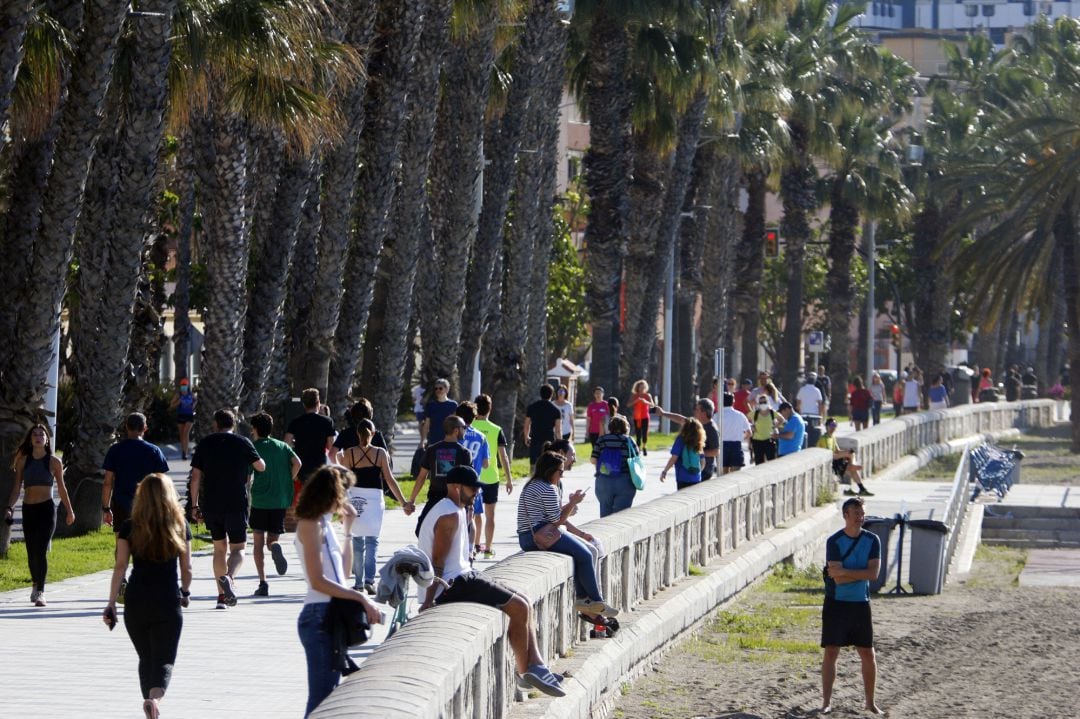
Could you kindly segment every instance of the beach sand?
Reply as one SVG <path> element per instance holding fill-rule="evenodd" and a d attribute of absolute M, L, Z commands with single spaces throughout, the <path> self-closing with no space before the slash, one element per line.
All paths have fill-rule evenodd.
<path fill-rule="evenodd" d="M 875 596 L 872 601 L 878 662 L 877 703 L 892 717 L 1021 717 L 1074 719 L 1080 716 L 1080 589 L 1019 587 L 1015 581 L 1025 556 L 1022 550 L 980 548 L 971 576 L 964 583 L 951 583 L 940 596 Z M 631 685 L 625 685 L 612 716 L 627 719 L 702 717 L 732 719 L 793 719 L 820 715 L 820 592 L 813 588 L 814 573 L 805 573 L 799 583 L 767 581 L 745 593 L 693 636 L 681 641 L 650 670 Z M 852 648 L 841 652 L 831 717 L 865 716 L 858 658 Z M 768 628 L 763 634 L 739 633 L 745 628 Z"/>

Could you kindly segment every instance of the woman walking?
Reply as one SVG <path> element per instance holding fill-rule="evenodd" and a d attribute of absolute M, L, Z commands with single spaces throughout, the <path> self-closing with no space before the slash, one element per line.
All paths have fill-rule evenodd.
<path fill-rule="evenodd" d="M 667 463 L 660 476 L 661 482 L 666 481 L 666 476 L 673 466 L 675 467 L 676 483 L 677 489 L 681 490 L 699 484 L 702 480 L 702 469 L 705 438 L 705 431 L 703 425 L 696 419 L 691 418 L 686 420 L 670 451 L 670 456 Z"/>
<path fill-rule="evenodd" d="M 653 399 L 649 392 L 649 384 L 642 378 L 635 383 L 632 388 L 633 394 L 627 406 L 631 409 L 634 425 L 635 437 L 643 455 L 647 455 L 647 444 L 651 409 L 653 405 Z"/>
<path fill-rule="evenodd" d="M 186 376 L 179 381 L 178 390 L 170 404 L 170 409 L 176 411 L 176 415 L 182 454 L 182 459 L 187 459 L 188 455 L 190 433 L 193 423 L 195 414 L 196 398 L 191 390 L 190 381 Z"/>
<path fill-rule="evenodd" d="M 124 521 L 118 529 L 115 562 L 108 603 L 102 617 L 111 631 L 116 622 L 116 601 L 130 558 L 133 568 L 124 593 L 124 625 L 139 657 L 138 670 L 145 719 L 158 719 L 160 703 L 171 679 L 183 622 L 181 607 L 188 607 L 192 575 L 191 568 L 190 529 L 172 482 L 166 475 L 156 473 L 146 476 L 137 486 L 130 519 Z M 177 573 L 179 564 L 179 589 Z"/>
<path fill-rule="evenodd" d="M 623 416 L 615 416 L 608 424 L 608 433 L 600 437 L 593 446 L 591 461 L 596 467 L 596 493 L 600 506 L 600 516 L 604 517 L 632 506 L 637 490 L 630 476 L 628 461 L 631 451 L 637 449 L 633 439 L 628 436 L 630 426 Z"/>
<path fill-rule="evenodd" d="M 879 372 L 874 372 L 871 379 L 871 383 L 869 389 L 872 399 L 872 404 L 871 408 L 873 423 L 875 426 L 880 424 L 882 407 L 886 396 L 886 389 Z"/>
<path fill-rule="evenodd" d="M 519 498 L 517 521 L 519 544 L 523 551 L 550 551 L 570 556 L 574 563 L 574 580 L 576 593 L 575 610 L 590 615 L 616 616 L 619 612 L 605 603 L 599 589 L 594 561 L 594 555 L 585 542 L 593 540 L 590 535 L 581 538 L 561 531 L 560 527 L 564 525 L 585 496 L 586 490 L 578 490 L 572 493 L 567 503 L 563 505 L 558 487 L 563 471 L 565 456 L 547 450 L 538 459 L 533 476 L 527 482 Z"/>
<path fill-rule="evenodd" d="M 376 433 L 373 423 L 368 419 L 363 419 L 355 424 L 359 445 L 347 449 L 342 453 L 343 464 L 351 469 L 356 479 L 355 484 L 347 492 L 348 501 L 356 511 L 357 516 L 349 522 L 346 530 L 351 538 L 353 551 L 352 568 L 354 579 L 354 589 L 366 591 L 370 596 L 375 594 L 376 559 L 385 508 L 384 491 L 387 487 L 403 507 L 408 505 L 389 468 L 389 456 L 385 449 L 373 445 L 373 438 Z"/>
<path fill-rule="evenodd" d="M 862 376 L 857 376 L 852 379 L 853 389 L 849 397 L 849 402 L 851 410 L 851 418 L 857 431 L 867 428 L 869 424 L 870 412 L 874 403 L 873 394 L 865 388 Z"/>
<path fill-rule="evenodd" d="M 564 386 L 560 386 L 556 393 L 555 405 L 559 409 L 561 417 L 562 439 L 574 442 L 574 405 L 568 401 L 568 389 Z"/>
<path fill-rule="evenodd" d="M 756 400 L 756 408 L 748 418 L 752 426 L 751 435 L 751 446 L 754 464 L 758 465 L 776 459 L 777 449 L 777 425 L 782 422 L 777 412 L 771 407 L 769 397 L 763 393 Z"/>
<path fill-rule="evenodd" d="M 49 431 L 45 425 L 38 423 L 30 428 L 16 451 L 13 464 L 15 479 L 13 489 L 5 508 L 5 521 L 13 521 L 15 503 L 21 491 L 25 487 L 22 509 L 24 537 L 28 566 L 32 581 L 31 602 L 38 607 L 46 607 L 44 591 L 48 568 L 47 554 L 55 528 L 57 512 L 53 497 L 54 485 L 66 510 L 66 524 L 71 525 L 76 519 L 63 477 L 62 463 L 53 453 Z"/>
<path fill-rule="evenodd" d="M 331 513 L 342 510 L 346 502 L 346 489 L 352 482 L 352 474 L 337 467 L 325 466 L 315 472 L 306 482 L 299 496 L 295 512 L 298 520 L 295 543 L 300 558 L 308 588 L 298 620 L 298 633 L 306 655 L 308 683 L 308 693 L 305 718 L 330 694 L 340 679 L 340 671 L 333 665 L 333 635 L 324 626 L 331 596 L 362 603 L 371 625 L 379 622 L 379 611 L 362 593 L 345 586 L 341 548 L 331 524 Z"/>

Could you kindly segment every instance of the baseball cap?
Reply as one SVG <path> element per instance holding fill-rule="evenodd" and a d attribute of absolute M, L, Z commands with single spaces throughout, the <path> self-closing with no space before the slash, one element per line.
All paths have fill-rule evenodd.
<path fill-rule="evenodd" d="M 472 467 L 460 465 L 451 469 L 446 475 L 445 480 L 447 484 L 457 484 L 470 487 L 479 488 L 482 487 L 477 474 Z"/>
<path fill-rule="evenodd" d="M 183 378 L 179 381 L 181 386 L 187 385 L 191 384 L 190 383 L 188 378 Z"/>

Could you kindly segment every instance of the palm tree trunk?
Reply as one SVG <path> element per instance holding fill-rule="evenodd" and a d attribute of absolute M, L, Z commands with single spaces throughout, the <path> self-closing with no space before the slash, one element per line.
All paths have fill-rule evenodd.
<path fill-rule="evenodd" d="M 23 41 L 31 16 L 32 0 L 11 0 L 0 13 L 0 154 L 4 151 L 8 142 L 7 123 L 12 102 L 16 76 L 23 56 Z"/>
<path fill-rule="evenodd" d="M 96 0 L 88 2 L 83 32 L 73 65 L 68 99 L 61 113 L 54 158 L 43 202 L 40 230 L 24 290 L 19 299 L 18 318 L 10 345 L 19 348 L 9 364 L 0 391 L 0 438 L 19 436 L 40 408 L 45 394 L 49 369 L 54 361 L 53 342 L 60 328 L 60 311 L 90 164 L 100 131 L 104 101 L 111 79 L 120 30 L 129 8 L 129 0 Z"/>
<path fill-rule="evenodd" d="M 829 241 L 827 253 L 829 262 L 826 278 L 826 287 L 829 298 L 827 325 L 831 341 L 829 374 L 832 388 L 829 404 L 835 408 L 844 407 L 847 399 L 847 390 L 850 377 L 851 321 L 854 304 L 854 288 L 851 276 L 859 215 L 856 207 L 843 194 L 844 176 L 833 181 L 831 202 Z"/>
<path fill-rule="evenodd" d="M 434 237 L 436 263 L 439 268 L 437 291 L 438 301 L 420 315 L 424 351 L 423 374 L 425 387 L 439 377 L 449 377 L 453 387 L 459 387 L 457 362 L 460 348 L 462 311 L 466 296 L 466 279 L 476 234 L 485 181 L 483 171 L 484 160 L 483 131 L 495 54 L 494 39 L 497 18 L 492 14 L 472 36 L 452 43 L 444 68 L 434 152 L 431 164 L 431 219 Z M 490 263 L 487 257 L 474 256 L 474 261 L 484 264 Z M 471 366 L 460 370 L 468 374 Z"/>
<path fill-rule="evenodd" d="M 760 304 L 764 263 L 765 206 L 767 189 L 765 174 L 759 167 L 746 172 L 746 185 L 748 196 L 748 203 L 743 231 L 735 252 L 733 303 L 737 319 L 736 324 L 741 341 L 740 355 L 738 367 L 743 377 L 756 375 L 759 369 L 763 369 L 758 353 L 759 346 Z"/>
<path fill-rule="evenodd" d="M 338 324 L 347 255 L 358 196 L 357 187 L 360 170 L 359 156 L 366 119 L 372 108 L 367 97 L 368 81 L 360 79 L 345 92 L 341 106 L 347 123 L 343 140 L 325 155 L 323 161 L 323 179 L 324 195 L 320 205 L 321 223 L 318 228 L 317 253 L 318 263 L 317 270 L 302 280 L 312 284 L 310 312 L 304 315 L 304 341 L 292 344 L 297 357 L 295 383 L 300 387 L 318 387 L 325 398 L 334 334 Z M 372 57 L 368 50 L 374 38 L 376 25 L 375 0 L 367 0 L 339 13 L 347 22 L 346 40 L 353 46 L 364 50 L 368 59 L 366 77 L 372 84 L 372 93 L 384 81 L 379 75 L 383 64 L 378 54 Z M 388 1 L 379 2 L 378 20 L 381 27 L 387 20 Z M 402 30 L 396 25 L 389 30 Z"/>
<path fill-rule="evenodd" d="M 592 361 L 590 381 L 593 386 L 603 386 L 611 390 L 619 386 L 619 362 L 621 353 L 620 300 L 624 255 L 627 238 L 628 179 L 631 173 L 630 116 L 630 94 L 626 81 L 629 56 L 629 40 L 626 28 L 604 3 L 597 8 L 589 38 L 591 55 L 586 87 L 586 102 L 590 124 L 590 146 L 584 161 L 585 184 L 591 201 L 591 209 L 585 236 L 586 299 L 592 330 Z"/>
<path fill-rule="evenodd" d="M 932 198 L 925 203 L 923 211 L 915 218 L 912 261 L 916 285 L 914 300 L 915 323 L 912 334 L 912 343 L 915 362 L 924 372 L 929 385 L 929 378 L 943 371 L 947 360 L 949 347 L 949 330 L 952 307 L 951 279 L 945 268 L 949 266 L 949 256 L 938 255 L 944 229 L 947 223 L 944 218 L 952 216 L 961 209 L 954 201 L 945 212 Z"/>
<path fill-rule="evenodd" d="M 347 402 L 359 356 L 362 334 L 367 324 L 377 263 L 389 225 L 388 219 L 398 175 L 406 102 L 405 94 L 429 2 L 398 2 L 394 0 L 381 0 L 378 27 L 383 30 L 369 65 L 368 100 L 361 156 L 363 161 L 359 183 L 359 196 L 363 199 L 354 218 L 356 232 L 349 246 L 344 275 L 344 295 L 340 301 L 340 313 L 334 313 L 336 329 L 327 383 L 327 396 L 331 406 L 344 406 Z"/>
<path fill-rule="evenodd" d="M 553 41 L 558 36 L 556 4 L 550 0 L 533 0 L 525 19 L 516 57 L 523 59 L 513 69 L 513 79 L 505 110 L 500 118 L 490 121 L 484 139 L 486 168 L 484 172 L 483 201 L 473 253 L 468 275 L 465 310 L 462 314 L 461 349 L 457 363 L 463 396 L 475 396 L 481 388 L 471 386 L 471 376 L 482 339 L 488 328 L 488 319 L 498 287 L 494 282 L 501 274 L 502 242 L 505 219 L 522 137 L 522 128 L 527 108 L 531 103 L 536 102 L 541 68 L 552 61 Z"/>
<path fill-rule="evenodd" d="M 1063 277 L 1064 301 L 1068 328 L 1068 349 L 1071 384 L 1076 385 L 1076 368 L 1080 368 L 1080 333 L 1074 328 L 1080 328 L 1080 249 L 1078 241 L 1075 214 L 1079 198 L 1074 195 L 1062 207 L 1053 223 L 1054 240 L 1061 253 Z M 1072 453 L 1080 453 L 1080 394 L 1073 385 L 1071 395 L 1071 411 Z"/>
<path fill-rule="evenodd" d="M 434 243 L 428 211 L 428 175 L 433 152 L 438 105 L 429 99 L 438 94 L 440 73 L 448 39 L 452 0 L 434 0 L 426 18 L 408 91 L 408 108 L 401 154 L 401 172 L 392 212 L 394 232 L 388 234 L 379 263 L 379 271 L 364 343 L 362 370 L 360 385 L 373 406 L 374 421 L 392 444 L 398 404 L 406 377 L 404 372 L 411 339 L 409 318 L 413 315 L 419 251 L 422 246 L 431 247 Z"/>
<path fill-rule="evenodd" d="M 264 219 L 265 236 L 257 255 L 249 306 L 254 310 L 248 315 L 244 340 L 244 369 L 242 413 L 248 417 L 261 409 L 272 356 L 278 352 L 284 352 L 284 348 L 274 343 L 282 316 L 288 284 L 286 280 L 296 244 L 304 205 L 310 190 L 311 176 L 315 166 L 314 157 L 289 158 L 281 169 L 275 196 L 264 201 L 270 207 L 269 218 Z"/>
<path fill-rule="evenodd" d="M 246 286 L 248 275 L 250 228 L 247 224 L 248 150 L 247 132 L 240 121 L 220 116 L 213 119 L 212 150 L 213 161 L 206 166 L 212 175 L 204 186 L 207 197 L 201 253 L 206 265 L 208 305 L 204 314 L 205 337 L 202 357 L 199 401 L 202 409 L 196 416 L 198 435 L 210 434 L 212 414 L 219 409 L 238 409 L 241 397 L 243 361 L 243 339 L 247 306 Z"/>
<path fill-rule="evenodd" d="M 194 217 L 196 201 L 193 139 L 189 136 L 180 139 L 177 157 L 177 166 L 179 201 L 179 225 L 177 237 L 176 272 L 176 283 L 173 297 L 174 319 L 173 337 L 174 347 L 174 376 L 177 381 L 189 377 L 189 363 L 191 351 L 191 339 L 192 325 L 189 317 L 191 281 L 192 244 L 194 226 Z"/>
<path fill-rule="evenodd" d="M 705 229 L 709 221 L 708 200 L 716 174 L 713 170 L 717 160 L 714 145 L 708 144 L 699 148 L 694 158 L 691 179 L 682 211 L 690 216 L 678 223 L 678 279 L 675 298 L 675 347 L 673 363 L 678 381 L 672 380 L 673 397 L 663 399 L 665 405 L 676 411 L 695 395 L 697 359 L 694 355 L 697 306 L 704 287 L 704 266 L 703 257 L 706 240 Z"/>
<path fill-rule="evenodd" d="M 314 170 L 305 202 L 296 246 L 288 280 L 288 292 L 285 307 L 286 333 L 289 351 L 286 395 L 298 396 L 303 389 L 309 387 L 306 363 L 308 355 L 306 351 L 313 323 L 311 319 L 313 307 L 319 263 L 317 245 L 321 224 L 321 187 L 318 170 Z"/>
<path fill-rule="evenodd" d="M 804 294 L 804 267 L 806 244 L 813 236 L 808 217 L 818 208 L 815 193 L 817 173 L 807 148 L 807 130 L 794 123 L 791 127 L 791 141 L 790 162 L 783 170 L 781 178 L 781 195 L 783 203 L 783 216 L 781 231 L 784 243 L 787 288 L 784 330 L 778 370 L 782 389 L 786 394 L 793 395 L 797 377 L 802 361 Z"/>

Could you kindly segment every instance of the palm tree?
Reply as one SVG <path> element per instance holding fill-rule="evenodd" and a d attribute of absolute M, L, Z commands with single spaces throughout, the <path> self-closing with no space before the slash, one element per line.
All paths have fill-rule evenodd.
<path fill-rule="evenodd" d="M 33 0 L 12 0 L 0 14 L 0 153 L 4 152 L 8 139 L 7 126 L 16 78 L 23 54 L 23 41 L 32 16 Z"/>

